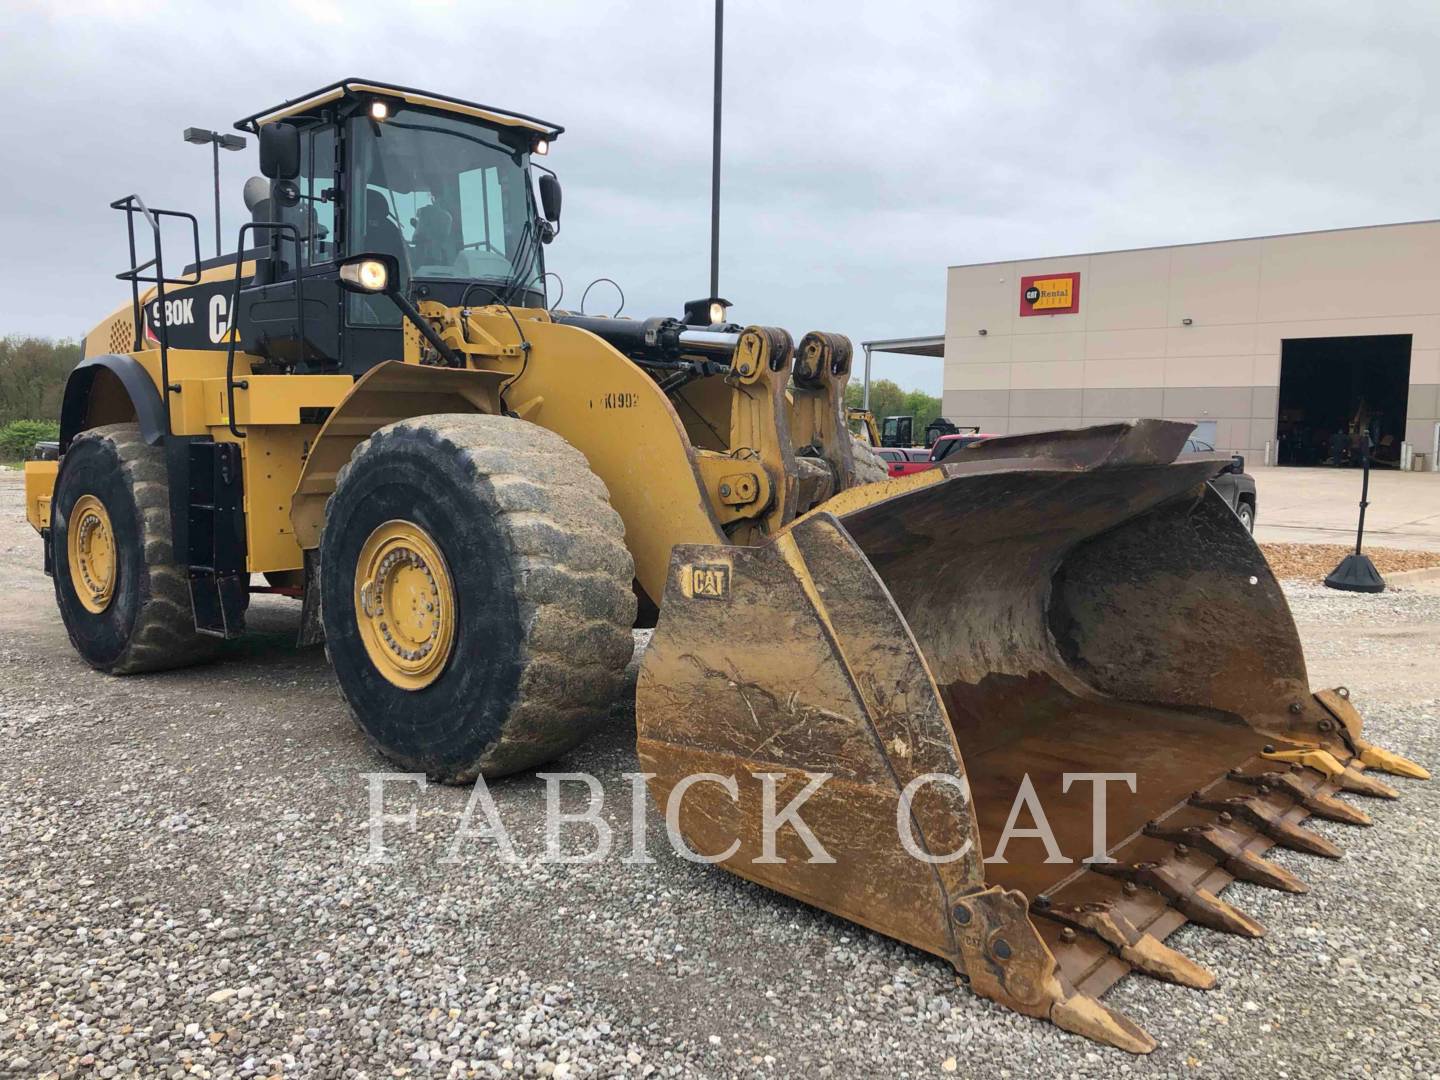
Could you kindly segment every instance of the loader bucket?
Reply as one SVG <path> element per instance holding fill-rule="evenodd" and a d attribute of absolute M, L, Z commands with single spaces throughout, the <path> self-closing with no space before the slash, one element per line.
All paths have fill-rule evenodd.
<path fill-rule="evenodd" d="M 1229 460 L 1214 456 L 1177 458 L 1189 425 L 1140 421 L 985 442 L 932 471 L 845 491 L 759 547 L 677 546 L 657 628 L 641 668 L 637 697 L 638 751 L 655 797 L 691 850 L 737 874 L 951 961 L 971 988 L 1017 1010 L 1136 1053 L 1154 1048 L 1149 1034 L 1096 999 L 1129 970 L 1199 988 L 1214 983 L 1208 971 L 1162 944 L 1185 921 L 1252 937 L 1265 929 L 1216 895 L 1237 878 L 1300 893 L 1306 884 L 1261 855 L 1275 843 L 1335 858 L 1339 849 L 1298 823 L 1311 814 L 1364 825 L 1369 819 L 1335 793 L 1396 794 L 1365 767 L 1419 776 L 1424 770 L 1365 742 L 1345 690 L 1311 695 L 1297 633 L 1281 590 L 1252 539 L 1208 482 Z M 1121 778 L 1099 790 L 1095 774 Z"/>

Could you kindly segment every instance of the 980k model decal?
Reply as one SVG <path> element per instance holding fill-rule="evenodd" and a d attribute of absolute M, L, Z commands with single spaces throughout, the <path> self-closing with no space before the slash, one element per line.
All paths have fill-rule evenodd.
<path fill-rule="evenodd" d="M 203 282 L 182 290 L 168 289 L 163 305 L 163 321 L 168 330 L 168 343 L 171 347 L 193 349 L 215 349 L 224 347 L 231 327 L 231 308 L 233 281 Z M 159 342 L 159 329 L 162 323 L 162 303 L 154 300 L 145 306 L 145 335 L 152 342 Z"/>

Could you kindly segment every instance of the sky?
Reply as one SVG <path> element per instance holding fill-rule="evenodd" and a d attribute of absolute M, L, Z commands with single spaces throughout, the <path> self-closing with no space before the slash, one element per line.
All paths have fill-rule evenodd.
<path fill-rule="evenodd" d="M 736 321 L 839 331 L 856 341 L 942 332 L 947 265 L 1440 217 L 1440 6 L 1434 0 L 1072 3 L 730 1 L 727 6 L 720 283 Z M 125 223 L 109 202 L 135 191 L 151 205 L 199 213 L 204 254 L 213 254 L 211 153 L 181 139 L 187 125 L 229 130 L 233 120 L 348 75 L 412 85 L 539 116 L 567 127 L 547 160 L 565 184 L 562 235 L 547 250 L 547 266 L 563 278 L 566 308 L 599 276 L 622 284 L 627 315 L 679 314 L 684 301 L 708 293 L 712 3 L 708 0 L 531 0 L 167 3 L 6 0 L 0 8 L 0 87 L 6 102 L 0 149 L 0 333 L 78 337 L 124 299 Z M 254 139 L 245 151 L 222 155 L 223 215 L 228 248 L 243 217 L 242 182 L 257 171 Z M 939 360 L 876 357 L 875 375 L 939 393 Z M 601 283 L 586 304 L 592 314 L 613 312 L 615 292 Z"/>

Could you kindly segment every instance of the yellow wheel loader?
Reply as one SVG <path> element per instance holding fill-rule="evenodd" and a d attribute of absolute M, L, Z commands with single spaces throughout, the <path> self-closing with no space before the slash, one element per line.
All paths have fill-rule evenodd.
<path fill-rule="evenodd" d="M 1207 483 L 1229 459 L 1178 455 L 1188 427 L 1154 420 L 989 440 L 921 473 L 890 481 L 845 424 L 851 345 L 841 336 L 731 324 L 720 300 L 689 303 L 682 318 L 594 318 L 547 308 L 543 252 L 560 226 L 560 183 L 540 162 L 562 129 L 507 110 L 375 81 L 347 79 L 239 121 L 261 150 L 235 255 L 201 262 L 196 218 L 127 197 L 114 203 L 130 227 L 129 299 L 90 333 L 63 395 L 59 459 L 27 465 L 26 499 L 71 641 L 93 667 L 121 675 L 201 661 L 242 630 L 250 594 L 267 590 L 298 600 L 302 641 L 323 641 L 361 732 L 392 761 L 457 784 L 534 767 L 582 741 L 620 692 L 635 626 L 656 626 L 636 691 L 638 751 L 657 805 L 675 809 L 684 842 L 728 870 L 949 960 L 976 993 L 1130 1052 L 1152 1049 L 1150 1036 L 1097 998 L 1127 971 L 1203 988 L 1212 977 L 1162 942 L 1184 922 L 1254 937 L 1264 928 L 1218 896 L 1235 879 L 1302 893 L 1301 880 L 1262 856 L 1275 844 L 1334 858 L 1340 851 L 1301 823 L 1309 816 L 1370 824 L 1340 793 L 1395 797 L 1374 768 L 1421 778 L 1422 768 L 1368 743 L 1345 689 L 1312 692 L 1285 598 L 1248 533 Z M 192 241 L 189 266 L 161 243 L 165 232 Z"/>

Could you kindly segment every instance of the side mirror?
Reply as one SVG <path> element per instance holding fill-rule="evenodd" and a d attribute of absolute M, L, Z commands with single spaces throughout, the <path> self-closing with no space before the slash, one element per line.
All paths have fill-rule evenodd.
<path fill-rule="evenodd" d="M 272 186 L 272 196 L 275 202 L 284 207 L 293 207 L 299 204 L 301 195 L 298 185 L 292 180 L 276 180 Z"/>
<path fill-rule="evenodd" d="M 561 216 L 562 196 L 561 186 L 557 178 L 549 173 L 544 173 L 539 179 L 539 189 L 543 216 L 548 221 L 554 224 L 558 224 Z"/>
<path fill-rule="evenodd" d="M 259 163 L 262 174 L 271 179 L 292 180 L 300 174 L 300 138 L 298 129 L 294 125 L 283 122 L 274 122 L 261 127 L 259 134 Z"/>
<path fill-rule="evenodd" d="M 1239 454 L 1233 454 L 1229 471 L 1236 475 L 1242 475 L 1245 471 L 1245 458 Z"/>

